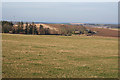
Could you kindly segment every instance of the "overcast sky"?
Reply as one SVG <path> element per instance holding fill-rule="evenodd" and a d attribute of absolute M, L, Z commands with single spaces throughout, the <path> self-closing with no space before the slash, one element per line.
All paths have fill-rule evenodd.
<path fill-rule="evenodd" d="M 46 3 L 40 2 L 4 2 L 2 5 L 2 9 L 3 18 L 1 19 L 5 20 L 20 21 L 29 21 L 46 22 L 71 22 L 88 23 L 109 23 L 113 24 L 114 23 L 116 24 L 118 21 L 118 7 L 117 2 L 99 2 L 69 2 L 71 3 L 65 2 L 44 2 Z"/>

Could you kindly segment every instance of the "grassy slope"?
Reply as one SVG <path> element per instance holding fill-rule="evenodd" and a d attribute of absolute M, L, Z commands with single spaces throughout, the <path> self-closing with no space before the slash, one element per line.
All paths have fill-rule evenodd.
<path fill-rule="evenodd" d="M 118 64 L 117 60 L 118 48 L 118 43 L 116 38 L 95 37 L 77 36 L 65 36 L 45 35 L 25 35 L 7 34 L 3 34 L 3 77 L 7 78 L 9 77 L 14 78 L 12 77 L 18 78 L 22 77 L 27 78 L 39 78 L 43 77 L 48 78 L 60 77 L 58 78 L 64 77 L 71 78 L 69 77 L 76 78 L 87 78 L 96 77 L 100 78 L 107 77 L 117 77 L 117 73 L 118 69 L 117 70 Z"/>

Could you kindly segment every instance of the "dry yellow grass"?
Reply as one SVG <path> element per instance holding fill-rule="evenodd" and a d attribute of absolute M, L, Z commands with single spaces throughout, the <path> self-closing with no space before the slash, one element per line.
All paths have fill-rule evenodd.
<path fill-rule="evenodd" d="M 3 46 L 3 73 L 2 73 L 4 78 L 53 78 L 117 78 L 118 76 L 118 42 L 117 38 L 98 37 L 94 37 L 90 36 L 89 37 L 85 36 L 65 36 L 45 35 L 29 35 L 9 34 L 3 34 L 2 44 Z"/>

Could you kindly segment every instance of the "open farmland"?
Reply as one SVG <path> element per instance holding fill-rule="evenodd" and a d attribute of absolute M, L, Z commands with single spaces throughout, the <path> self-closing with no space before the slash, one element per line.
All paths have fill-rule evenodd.
<path fill-rule="evenodd" d="M 12 34 L 3 34 L 2 44 L 3 56 L 3 63 L 2 74 L 3 78 L 117 78 L 118 72 L 118 42 L 117 38 L 102 37 L 96 36 L 78 36 L 80 35 L 72 36 L 66 36 L 46 35 L 30 35 Z"/>

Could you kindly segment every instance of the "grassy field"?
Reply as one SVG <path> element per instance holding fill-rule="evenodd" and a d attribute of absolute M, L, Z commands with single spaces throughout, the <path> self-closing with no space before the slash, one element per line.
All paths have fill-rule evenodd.
<path fill-rule="evenodd" d="M 117 78 L 118 76 L 118 43 L 117 38 L 103 37 L 83 36 L 66 36 L 46 35 L 29 35 L 11 34 L 2 34 L 3 40 L 2 38 L 3 62 L 3 69 L 2 67 L 3 73 L 2 73 L 3 78 Z"/>

